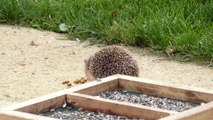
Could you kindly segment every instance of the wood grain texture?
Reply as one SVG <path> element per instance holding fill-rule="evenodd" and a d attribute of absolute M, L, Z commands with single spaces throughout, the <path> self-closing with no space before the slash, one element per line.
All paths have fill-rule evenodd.
<path fill-rule="evenodd" d="M 53 97 L 49 96 L 49 97 L 45 99 L 44 97 L 39 98 L 30 100 L 22 103 L 11 106 L 1 110 L 4 111 L 15 110 L 17 111 L 24 112 L 28 113 L 37 114 L 48 111 L 53 108 L 57 108 L 62 106 L 64 104 L 65 100 L 65 95 L 59 96 L 56 97 L 55 94 Z"/>
<path fill-rule="evenodd" d="M 97 95 L 102 92 L 108 91 L 109 90 L 113 90 L 118 88 L 118 80 L 114 79 L 116 80 L 112 79 L 114 80 L 107 81 L 103 81 L 98 84 L 96 84 L 93 86 L 88 87 L 84 89 L 77 91 L 76 92 L 76 93 L 80 93 L 90 95 Z"/>
<path fill-rule="evenodd" d="M 16 111 L 0 111 L 0 120 L 58 120 L 56 119 L 47 117 L 35 115 L 27 113 L 20 112 Z"/>
<path fill-rule="evenodd" d="M 93 111 L 100 111 L 109 114 L 123 115 L 132 118 L 144 118 L 147 120 L 154 120 L 171 115 L 171 114 L 175 114 L 176 112 L 169 111 L 156 108 L 152 108 L 144 106 L 138 104 L 134 104 L 122 102 L 117 101 L 113 100 L 104 99 L 97 96 L 81 95 L 83 94 L 75 93 L 71 93 L 67 95 L 67 101 L 70 105 L 78 108 L 82 108 L 86 110 Z"/>
<path fill-rule="evenodd" d="M 122 75 L 114 75 L 109 77 L 101 79 L 100 81 L 93 81 L 77 86 L 64 90 L 50 94 L 37 98 L 21 103 L 4 108 L 0 110 L 0 119 L 6 120 L 9 119 L 13 120 L 28 119 L 28 117 L 33 117 L 37 118 L 40 116 L 32 115 L 48 111 L 53 108 L 57 108 L 62 106 L 66 102 L 73 105 L 77 107 L 81 107 L 92 111 L 99 110 L 106 113 L 111 114 L 124 115 L 133 118 L 144 118 L 150 120 L 159 119 L 171 115 L 175 114 L 173 118 L 168 120 L 175 120 L 174 118 L 178 118 L 177 120 L 198 120 L 202 119 L 208 120 L 212 120 L 213 110 L 213 103 L 210 101 L 213 101 L 213 91 L 197 88 L 185 86 L 168 84 L 161 82 L 139 78 Z M 119 88 L 131 91 L 137 92 L 141 92 L 147 94 L 154 95 L 188 101 L 199 102 L 211 102 L 180 113 L 160 109 L 156 108 L 146 107 L 141 105 L 135 104 L 126 103 L 117 101 L 104 99 L 96 96 L 98 93 Z M 32 112 L 34 114 L 28 114 Z"/>
<path fill-rule="evenodd" d="M 137 92 L 141 92 L 146 94 L 155 95 L 161 96 L 164 97 L 172 98 L 180 100 L 196 102 L 200 103 L 201 102 L 209 102 L 213 101 L 213 90 L 209 90 L 198 88 L 185 86 L 179 85 L 173 85 L 161 82 L 150 80 L 139 78 L 121 75 L 119 75 L 119 87 L 126 90 Z"/>
<path fill-rule="evenodd" d="M 178 114 L 167 117 L 160 119 L 161 120 L 213 120 L 213 102 L 212 102 L 205 104 L 201 106 L 193 108 L 189 110 L 179 113 Z"/>
<path fill-rule="evenodd" d="M 105 89 L 110 89 L 111 87 L 116 85 L 117 83 L 117 75 L 112 76 L 101 79 L 100 81 L 93 81 L 80 85 L 67 89 L 63 90 L 53 93 L 40 97 L 33 99 L 20 103 L 4 108 L 1 108 L 0 110 L 4 110 L 9 111 L 15 110 L 23 112 L 31 113 L 35 114 L 39 114 L 41 112 L 45 112 L 53 108 L 57 108 L 62 106 L 64 104 L 65 100 L 65 95 L 68 93 L 70 93 L 83 90 L 82 91 L 82 92 L 86 90 L 86 93 L 89 91 L 87 91 L 88 89 L 95 90 L 91 93 L 95 94 L 94 93 L 96 88 L 98 92 L 101 89 L 103 90 L 104 87 L 102 86 L 107 86 L 108 82 L 110 83 L 109 88 L 106 87 L 107 88 Z M 99 89 L 93 86 L 98 86 L 102 88 Z M 115 82 L 116 84 L 114 84 Z M 90 94 L 90 91 L 89 92 Z"/>

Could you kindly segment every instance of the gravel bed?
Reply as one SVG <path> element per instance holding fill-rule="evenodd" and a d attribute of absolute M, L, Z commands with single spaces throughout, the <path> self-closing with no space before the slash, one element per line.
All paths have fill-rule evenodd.
<path fill-rule="evenodd" d="M 200 105 L 201 104 L 190 102 L 177 100 L 163 97 L 147 95 L 147 94 L 136 93 L 122 90 L 116 90 L 114 91 L 110 91 L 104 92 L 99 94 L 100 97 L 108 99 L 116 100 L 124 102 L 134 103 L 139 104 L 146 106 L 157 108 L 158 108 L 175 111 L 180 112 L 187 110 Z"/>
<path fill-rule="evenodd" d="M 96 111 L 98 112 L 93 112 L 85 110 L 84 110 L 81 108 L 78 109 L 67 106 L 63 108 L 61 108 L 53 109 L 48 112 L 41 114 L 40 115 L 54 118 L 62 120 L 130 120 L 130 118 L 123 116 L 110 115 L 103 113 Z M 142 120 L 144 119 L 139 119 Z"/>

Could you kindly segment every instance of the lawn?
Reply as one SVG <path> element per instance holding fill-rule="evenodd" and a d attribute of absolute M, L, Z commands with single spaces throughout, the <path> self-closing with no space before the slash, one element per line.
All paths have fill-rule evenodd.
<path fill-rule="evenodd" d="M 81 40 L 90 39 L 92 44 L 99 43 L 111 44 L 122 43 L 128 45 L 143 47 L 148 47 L 156 51 L 161 51 L 167 53 L 170 57 L 179 56 L 179 58 L 184 59 L 200 61 L 213 61 L 213 0 L 0 0 L 0 24 L 10 24 L 30 27 L 58 32 L 63 32 L 68 34 L 70 38 L 78 38 Z"/>

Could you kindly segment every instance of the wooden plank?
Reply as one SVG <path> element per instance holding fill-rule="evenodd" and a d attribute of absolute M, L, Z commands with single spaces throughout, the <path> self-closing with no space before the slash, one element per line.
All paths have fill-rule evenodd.
<path fill-rule="evenodd" d="M 145 79 L 127 76 L 121 75 L 119 75 L 119 87 L 122 89 L 138 92 L 141 92 L 146 94 L 162 96 L 163 97 L 172 98 L 180 100 L 196 102 L 200 103 L 201 102 L 208 102 L 213 101 L 213 90 L 209 90 L 198 88 L 190 87 L 186 86 L 176 85 L 167 84 L 162 82 L 149 80 Z"/>
<path fill-rule="evenodd" d="M 161 120 L 213 120 L 213 102 L 212 102 L 205 104 L 201 106 L 193 108 L 189 110 L 179 113 L 178 114 L 167 117 L 160 119 Z"/>
<path fill-rule="evenodd" d="M 113 100 L 104 99 L 97 96 L 93 96 L 85 95 L 77 93 L 69 93 L 71 94 L 67 94 L 67 103 L 71 105 L 72 106 L 79 108 L 82 108 L 86 110 L 93 111 L 98 111 L 96 110 L 103 112 L 103 113 L 120 115 L 124 115 L 131 118 L 144 118 L 147 120 L 154 120 L 171 115 L 171 114 L 175 114 L 176 112 L 165 110 L 160 109 L 156 108 L 152 108 L 144 106 L 138 104 L 134 104 L 122 102 L 117 101 Z"/>
<path fill-rule="evenodd" d="M 77 91 L 76 93 L 80 93 L 90 95 L 97 95 L 102 92 L 108 91 L 109 90 L 113 90 L 118 88 L 118 81 L 117 79 L 113 79 L 109 81 L 102 81 L 101 83 L 94 86 L 91 86 L 87 88 Z"/>
<path fill-rule="evenodd" d="M 67 90 L 62 90 L 58 92 L 53 93 L 43 96 L 29 100 L 24 102 L 9 106 L 10 107 L 1 108 L 0 110 L 3 111 L 11 111 L 15 110 L 18 111 L 31 113 L 35 114 L 39 114 L 38 113 L 47 111 L 52 108 L 56 108 L 62 106 L 64 104 L 65 100 L 65 94 L 71 91 L 71 93 L 73 89 L 69 90 L 71 89 L 65 89 Z"/>
<path fill-rule="evenodd" d="M 33 99 L 17 104 L 5 108 L 1 108 L 0 110 L 4 110 L 9 111 L 16 110 L 18 111 L 31 113 L 35 114 L 39 114 L 39 113 L 48 111 L 53 108 L 57 108 L 62 106 L 64 104 L 65 100 L 65 95 L 68 93 L 70 93 L 78 91 L 83 90 L 82 92 L 84 91 L 83 89 L 93 88 L 94 86 L 98 86 L 98 85 L 102 86 L 102 84 L 106 85 L 106 83 L 113 81 L 117 79 L 117 75 L 112 76 L 101 79 L 100 81 L 93 81 L 77 86 L 73 87 L 69 89 L 62 90 L 58 92 L 53 93 L 40 97 Z M 114 84 L 115 83 L 111 84 L 114 85 Z"/>
<path fill-rule="evenodd" d="M 34 118 L 33 116 L 35 116 L 36 119 L 39 116 L 34 115 L 33 114 L 39 114 L 40 113 L 48 111 L 53 108 L 57 108 L 62 106 L 64 104 L 65 100 L 65 95 L 68 93 L 70 93 L 82 90 L 83 91 L 88 89 L 94 91 L 93 88 L 95 86 L 99 86 L 100 89 L 105 90 L 102 88 L 109 89 L 110 89 L 118 83 L 114 84 L 116 82 L 110 82 L 116 80 L 117 82 L 117 75 L 115 75 L 113 76 L 107 77 L 102 79 L 99 81 L 92 81 L 85 84 L 73 87 L 69 89 L 63 90 L 37 98 L 21 103 L 17 104 L 4 108 L 1 109 L 1 115 L 0 119 L 16 119 L 14 120 L 19 119 L 27 119 Z M 107 83 L 111 84 L 107 87 L 103 87 L 107 85 Z M 25 116 L 29 116 L 30 117 L 25 117 Z M 34 113 L 32 114 L 30 114 L 28 113 Z M 20 111 L 22 112 L 17 112 Z M 85 89 L 83 90 L 81 89 Z M 92 93 L 94 93 L 93 91 Z"/>
<path fill-rule="evenodd" d="M 0 120 L 58 120 L 56 119 L 47 117 L 35 115 L 27 113 L 20 112 L 16 111 L 0 111 Z"/>
<path fill-rule="evenodd" d="M 11 106 L 4 109 L 2 109 L 7 111 L 11 110 L 14 110 L 22 112 L 32 113 L 35 114 L 39 114 L 39 113 L 48 111 L 53 108 L 57 108 L 62 106 L 64 104 L 65 100 L 65 95 L 61 95 L 63 96 L 60 96 L 52 98 L 51 96 L 46 99 L 45 100 L 42 96 L 42 98 L 33 99 L 22 103 Z"/>
<path fill-rule="evenodd" d="M 147 94 L 156 95 L 182 100 L 198 102 L 208 102 L 213 101 L 213 90 L 206 90 L 198 88 L 193 88 L 191 87 L 171 85 L 160 82 L 143 79 L 128 76 L 120 75 L 115 75 L 105 78 L 104 78 L 99 81 L 92 81 L 87 83 L 54 93 L 34 99 L 18 104 L 5 108 L 1 109 L 0 115 L 0 119 L 11 117 L 11 119 L 21 119 L 21 116 L 25 115 L 29 115 L 37 114 L 48 111 L 53 108 L 61 107 L 67 99 L 67 102 L 71 103 L 75 102 L 74 106 L 79 107 L 83 107 L 89 110 L 95 110 L 99 109 L 99 110 L 110 114 L 111 113 L 121 115 L 125 115 L 129 117 L 142 117 L 148 119 L 158 119 L 162 117 L 169 116 L 170 114 L 174 114 L 177 112 L 171 112 L 171 111 L 154 108 L 147 107 L 140 105 L 121 102 L 111 100 L 107 100 L 102 98 L 88 95 L 96 95 L 101 92 L 108 90 L 112 90 L 120 87 L 127 90 L 146 93 Z M 208 120 L 212 112 L 212 108 L 206 109 L 203 110 L 205 112 L 192 112 L 193 118 L 201 118 L 200 115 Z M 184 117 L 188 119 L 182 119 L 185 120 L 192 120 L 186 117 Z M 84 95 L 78 93 L 80 93 L 86 94 Z M 28 113 L 20 113 L 22 112 L 26 112 Z M 28 114 L 32 112 L 34 114 Z M 20 110 L 21 112 L 16 112 Z"/>

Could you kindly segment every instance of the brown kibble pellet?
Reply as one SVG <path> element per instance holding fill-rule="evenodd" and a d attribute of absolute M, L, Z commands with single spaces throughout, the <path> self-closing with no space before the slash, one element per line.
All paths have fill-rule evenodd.
<path fill-rule="evenodd" d="M 88 80 L 83 79 L 80 79 L 80 83 L 84 83 Z"/>
<path fill-rule="evenodd" d="M 81 84 L 86 82 L 87 80 L 87 78 L 86 77 L 82 77 L 79 79 L 74 80 L 76 81 L 72 81 L 76 84 L 82 83 Z"/>
<path fill-rule="evenodd" d="M 70 83 L 68 83 L 67 86 L 71 87 L 73 85 Z"/>
<path fill-rule="evenodd" d="M 80 83 L 80 79 L 79 81 L 78 79 L 74 81 L 75 84 L 79 84 Z"/>
<path fill-rule="evenodd" d="M 68 84 L 70 82 L 67 80 L 65 81 L 63 81 L 62 84 Z"/>

